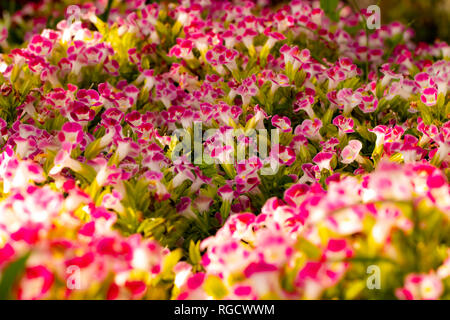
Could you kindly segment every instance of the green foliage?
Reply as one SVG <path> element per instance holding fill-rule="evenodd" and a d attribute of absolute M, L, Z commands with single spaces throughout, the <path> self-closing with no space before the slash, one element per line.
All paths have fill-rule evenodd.
<path fill-rule="evenodd" d="M 28 253 L 23 256 L 12 262 L 6 267 L 2 271 L 0 282 L 0 300 L 14 299 L 13 295 L 12 297 L 14 286 L 22 275 L 25 269 L 27 261 L 31 253 Z"/>
<path fill-rule="evenodd" d="M 339 3 L 339 0 L 320 0 L 320 6 L 327 16 L 334 21 L 338 21 L 339 19 L 339 11 L 336 10 Z"/>

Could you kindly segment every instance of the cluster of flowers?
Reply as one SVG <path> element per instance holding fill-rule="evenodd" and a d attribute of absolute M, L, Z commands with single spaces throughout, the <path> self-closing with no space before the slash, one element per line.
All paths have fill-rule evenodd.
<path fill-rule="evenodd" d="M 367 287 L 366 268 L 372 264 L 390 271 L 380 278 L 380 288 L 398 286 L 394 293 L 398 298 L 431 299 L 440 298 L 444 292 L 443 280 L 449 277 L 449 248 L 438 244 L 445 238 L 432 234 L 433 224 L 450 218 L 449 188 L 441 171 L 428 164 L 410 164 L 403 166 L 383 161 L 374 172 L 359 179 L 351 176 L 330 178 L 327 192 L 317 182 L 310 186 L 300 183 L 294 184 L 285 191 L 283 200 L 273 197 L 266 202 L 259 215 L 244 213 L 231 216 L 217 234 L 202 241 L 201 248 L 206 250 L 201 263 L 205 272 L 191 274 L 188 264 L 177 270 L 176 283 L 181 289 L 178 298 L 206 299 L 215 298 L 238 299 L 278 299 L 336 297 L 350 299 L 356 297 L 371 298 L 371 284 Z M 407 275 L 404 286 L 396 276 L 409 269 L 414 261 L 430 272 Z M 447 259 L 439 266 L 427 255 L 434 250 Z M 415 239 L 416 243 L 407 245 L 401 242 L 400 237 Z M 346 290 L 337 293 L 335 286 L 341 284 Z M 422 249 L 416 252 L 417 246 L 427 246 Z M 423 243 L 422 237 L 432 243 Z M 422 226 L 414 225 L 418 219 Z"/>
<path fill-rule="evenodd" d="M 294 0 L 282 7 L 272 7 L 268 1 L 187 0 L 149 4 L 142 0 L 88 2 L 74 5 L 47 0 L 37 4 L 28 4 L 11 16 L 5 14 L 0 22 L 0 134 L 0 289 L 0 298 L 216 299 L 383 298 L 419 299 L 450 298 L 450 191 L 448 181 L 450 157 L 450 104 L 448 92 L 450 80 L 450 46 L 444 42 L 414 44 L 412 30 L 397 22 L 370 31 L 365 23 L 370 13 L 333 0 L 337 8 L 320 8 L 320 1 Z M 244 149 L 256 149 L 264 143 L 269 150 L 246 157 L 237 156 Z M 373 288 L 367 281 L 367 269 L 380 271 Z M 228 134 L 234 135 L 237 141 L 226 143 Z M 200 157 L 190 149 L 201 149 Z M 214 134 L 201 138 L 213 128 Z"/>

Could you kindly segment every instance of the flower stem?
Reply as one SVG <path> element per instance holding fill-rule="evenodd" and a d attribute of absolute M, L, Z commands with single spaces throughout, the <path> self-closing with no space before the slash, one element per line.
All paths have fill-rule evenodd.
<path fill-rule="evenodd" d="M 105 11 L 101 16 L 101 20 L 105 22 L 107 22 L 109 17 L 110 12 L 112 5 L 112 4 L 114 0 L 108 0 L 108 1 Z"/>

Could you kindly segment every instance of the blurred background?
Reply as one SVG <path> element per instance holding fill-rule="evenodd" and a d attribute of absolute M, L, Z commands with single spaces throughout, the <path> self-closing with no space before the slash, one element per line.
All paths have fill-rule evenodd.
<path fill-rule="evenodd" d="M 379 4 L 381 12 L 382 23 L 388 23 L 394 21 L 399 21 L 406 25 L 408 25 L 416 31 L 415 41 L 433 42 L 436 38 L 450 43 L 450 0 L 382 0 L 378 1 L 374 0 L 357 0 L 359 7 L 364 8 L 372 4 Z"/>
<path fill-rule="evenodd" d="M 370 5 L 375 4 L 379 5 L 381 9 L 381 13 L 382 23 L 388 23 L 394 21 L 399 21 L 412 27 L 416 33 L 415 41 L 433 42 L 436 38 L 450 43 L 450 30 L 449 26 L 450 16 L 450 0 L 341 0 L 349 5 L 356 2 L 359 8 L 366 8 Z M 42 1 L 40 0 L 0 0 L 0 11 L 8 11 L 12 13 L 22 8 L 24 4 L 32 2 L 37 3 Z M 76 4 L 90 2 L 87 0 L 52 0 L 54 1 L 45 0 L 48 2 L 52 2 L 57 6 L 64 6 L 68 4 Z M 274 5 L 281 5 L 289 3 L 289 0 L 269 0 Z M 147 3 L 155 2 L 161 2 L 165 0 L 147 0 Z M 97 0 L 96 2 L 106 3 L 109 0 Z M 113 0 L 119 2 L 124 0 Z"/>

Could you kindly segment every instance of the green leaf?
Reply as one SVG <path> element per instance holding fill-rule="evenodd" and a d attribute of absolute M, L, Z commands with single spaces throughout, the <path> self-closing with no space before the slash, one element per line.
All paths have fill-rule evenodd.
<path fill-rule="evenodd" d="M 204 285 L 204 289 L 207 294 L 211 295 L 214 299 L 218 299 L 219 300 L 224 298 L 227 294 L 227 290 L 223 282 L 219 277 L 212 275 L 207 278 Z"/>
<path fill-rule="evenodd" d="M 444 115 L 449 115 L 450 113 L 450 101 L 449 101 L 446 106 L 444 110 Z"/>
<path fill-rule="evenodd" d="M 101 143 L 101 139 L 97 139 L 91 143 L 87 146 L 85 150 L 84 155 L 87 160 L 90 160 L 96 157 L 100 152 L 103 148 L 100 144 Z"/>
<path fill-rule="evenodd" d="M 348 300 L 356 299 L 366 287 L 366 285 L 365 281 L 361 280 L 359 280 L 351 282 L 348 288 L 346 288 L 345 295 L 345 299 Z"/>
<path fill-rule="evenodd" d="M 325 125 L 330 124 L 333 116 L 334 110 L 333 111 L 330 107 L 330 109 L 327 109 L 327 110 L 322 118 L 322 122 L 324 126 Z"/>
<path fill-rule="evenodd" d="M 5 300 L 10 299 L 13 297 L 11 296 L 13 287 L 23 273 L 26 266 L 26 262 L 29 257 L 30 253 L 28 253 L 8 265 L 3 271 L 1 276 L 0 285 L 0 300 Z"/>
<path fill-rule="evenodd" d="M 47 149 L 45 155 L 45 161 L 43 167 L 44 170 L 47 175 L 53 166 L 54 164 L 54 159 L 57 153 L 49 149 Z"/>
<path fill-rule="evenodd" d="M 336 11 L 339 1 L 340 0 L 320 0 L 320 6 L 327 16 L 333 20 L 336 21 L 337 16 L 337 12 Z"/>
<path fill-rule="evenodd" d="M 378 84 L 377 82 L 376 89 L 376 96 L 379 100 L 380 99 L 383 97 L 384 88 L 385 90 L 384 86 L 381 85 L 381 82 L 379 82 Z"/>
<path fill-rule="evenodd" d="M 417 66 L 413 64 L 410 70 L 410 74 L 412 77 L 419 73 L 420 71 L 420 70 Z"/>
<path fill-rule="evenodd" d="M 299 250 L 306 254 L 307 257 L 313 259 L 317 259 L 319 258 L 321 253 L 320 249 L 311 242 L 305 239 L 302 238 L 301 237 L 296 246 Z"/>
<path fill-rule="evenodd" d="M 428 124 L 432 124 L 433 120 L 433 116 L 430 110 L 430 107 L 426 106 L 423 102 L 419 101 L 417 105 L 417 107 L 421 114 L 423 120 L 425 124 L 430 125 Z"/>
<path fill-rule="evenodd" d="M 376 135 L 368 131 L 367 127 L 361 125 L 356 128 L 357 133 L 358 133 L 365 139 L 371 142 L 375 142 L 376 140 Z"/>
<path fill-rule="evenodd" d="M 163 274 L 167 275 L 173 272 L 173 269 L 178 262 L 182 257 L 183 253 L 181 249 L 179 247 L 178 249 L 171 251 L 164 259 L 162 271 Z"/>
<path fill-rule="evenodd" d="M 445 95 L 443 93 L 439 93 L 436 106 L 436 110 L 439 117 L 442 114 L 444 117 L 448 114 L 441 112 L 445 110 L 444 106 L 445 104 Z"/>
<path fill-rule="evenodd" d="M 105 22 L 107 22 L 109 17 L 110 12 L 112 5 L 112 4 L 114 0 L 108 0 L 108 2 L 106 8 L 104 12 L 101 16 L 101 20 Z"/>
<path fill-rule="evenodd" d="M 192 264 L 194 265 L 198 265 L 201 261 L 200 245 L 200 241 L 199 240 L 196 244 L 195 242 L 191 240 L 189 247 L 189 258 Z"/>
<path fill-rule="evenodd" d="M 144 220 L 139 226 L 137 230 L 138 234 L 139 233 L 143 232 L 146 237 L 152 236 L 155 231 L 160 227 L 164 227 L 164 222 L 165 224 L 166 220 L 160 217 L 156 218 L 149 218 Z M 132 210 L 129 211 L 132 212 Z"/>

